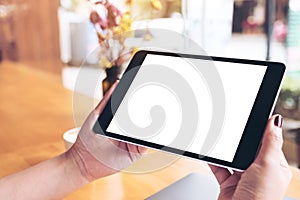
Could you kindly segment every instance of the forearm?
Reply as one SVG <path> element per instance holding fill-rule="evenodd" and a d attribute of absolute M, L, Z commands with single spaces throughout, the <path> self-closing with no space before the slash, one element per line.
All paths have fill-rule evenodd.
<path fill-rule="evenodd" d="M 15 174 L 0 179 L 0 199 L 32 199 L 30 200 L 39 199 L 60 199 L 74 191 L 79 188 L 88 183 L 88 181 L 84 178 L 82 176 L 79 170 L 76 165 L 75 161 L 68 152 L 43 162 L 25 170 Z"/>

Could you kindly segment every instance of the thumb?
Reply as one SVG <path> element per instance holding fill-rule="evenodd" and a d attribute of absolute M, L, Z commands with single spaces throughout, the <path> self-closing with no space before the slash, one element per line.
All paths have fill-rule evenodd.
<path fill-rule="evenodd" d="M 117 85 L 118 85 L 119 81 L 116 81 L 110 88 L 106 93 L 102 99 L 96 107 L 95 110 L 97 114 L 100 114 L 103 110 L 112 94 Z"/>
<path fill-rule="evenodd" d="M 281 149 L 283 143 L 282 128 L 283 119 L 281 115 L 276 115 L 271 117 L 268 121 L 266 129 L 263 138 L 261 148 L 259 151 L 257 158 L 254 162 L 271 163 L 275 162 L 278 163 L 280 162 Z"/>

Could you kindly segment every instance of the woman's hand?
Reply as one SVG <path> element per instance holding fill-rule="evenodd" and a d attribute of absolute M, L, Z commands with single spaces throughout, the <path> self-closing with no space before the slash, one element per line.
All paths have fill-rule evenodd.
<path fill-rule="evenodd" d="M 140 158 L 146 149 L 135 145 L 108 139 L 93 132 L 92 129 L 99 116 L 106 104 L 116 85 L 116 83 L 107 93 L 94 111 L 90 114 L 80 130 L 78 139 L 72 147 L 66 152 L 53 158 L 49 159 L 27 169 L 0 179 L 0 199 L 8 199 L 12 200 L 27 199 L 35 200 L 44 199 L 61 199 L 86 184 L 98 178 L 112 174 L 120 170 L 125 168 Z"/>
<path fill-rule="evenodd" d="M 220 191 L 219 200 L 236 199 L 251 200 L 255 199 L 268 200 L 282 200 L 292 176 L 290 169 L 281 149 L 283 144 L 282 129 L 281 130 L 282 122 L 282 118 L 279 114 L 269 119 L 265 132 L 261 148 L 257 157 L 252 165 L 244 172 L 236 172 L 230 173 L 227 169 L 210 165 L 210 167 L 217 179 L 220 185 Z"/>
<path fill-rule="evenodd" d="M 109 139 L 93 132 L 93 127 L 108 101 L 111 95 L 117 84 L 116 82 L 106 94 L 96 108 L 90 114 L 81 128 L 79 135 L 75 143 L 71 148 L 68 153 L 74 160 L 78 166 L 82 175 L 88 181 L 92 181 L 98 178 L 106 176 L 112 174 L 121 170 L 127 167 L 134 162 L 141 158 L 142 154 L 146 151 L 146 148 L 139 146 L 115 140 Z"/>

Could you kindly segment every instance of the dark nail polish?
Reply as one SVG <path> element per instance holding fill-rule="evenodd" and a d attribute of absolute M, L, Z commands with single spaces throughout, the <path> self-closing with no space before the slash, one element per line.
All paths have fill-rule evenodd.
<path fill-rule="evenodd" d="M 275 126 L 280 127 L 278 128 L 282 128 L 282 125 L 283 119 L 281 115 L 277 115 L 279 116 L 276 116 L 274 122 Z"/>

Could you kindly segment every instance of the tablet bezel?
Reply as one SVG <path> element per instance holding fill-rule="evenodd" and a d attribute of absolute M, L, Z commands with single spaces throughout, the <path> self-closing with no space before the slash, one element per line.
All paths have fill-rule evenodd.
<path fill-rule="evenodd" d="M 224 166 L 239 170 L 246 170 L 255 158 L 264 132 L 267 121 L 273 109 L 281 84 L 285 71 L 285 65 L 277 62 L 251 60 L 232 58 L 218 57 L 214 57 L 199 55 L 193 55 L 167 52 L 147 51 L 143 50 L 136 53 L 129 64 L 124 74 L 130 71 L 130 75 L 124 76 L 120 81 L 113 94 L 117 100 L 114 104 L 115 108 L 112 109 L 111 98 L 109 100 L 94 126 L 94 132 L 112 138 L 156 149 L 162 149 L 169 152 L 197 159 L 206 161 L 213 164 Z M 218 159 L 189 152 L 158 144 L 153 143 L 138 139 L 106 131 L 118 107 L 121 103 L 125 95 L 142 64 L 147 54 L 188 58 L 226 62 L 246 64 L 267 66 L 267 68 L 250 114 L 245 127 L 236 152 L 234 156 L 233 162 L 229 162 Z"/>

